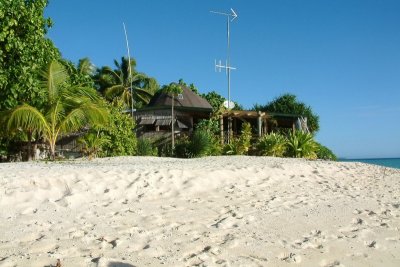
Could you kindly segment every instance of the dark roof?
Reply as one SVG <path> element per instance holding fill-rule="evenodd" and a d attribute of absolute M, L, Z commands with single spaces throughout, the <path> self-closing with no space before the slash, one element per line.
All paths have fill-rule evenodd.
<path fill-rule="evenodd" d="M 175 96 L 174 99 L 174 105 L 177 109 L 181 108 L 186 109 L 197 109 L 211 111 L 212 107 L 207 100 L 201 97 L 185 86 L 180 85 L 183 91 L 182 96 L 183 94 L 183 100 Z M 145 108 L 152 108 L 171 107 L 172 101 L 172 96 L 169 95 L 159 90 L 152 98 L 149 103 Z"/>

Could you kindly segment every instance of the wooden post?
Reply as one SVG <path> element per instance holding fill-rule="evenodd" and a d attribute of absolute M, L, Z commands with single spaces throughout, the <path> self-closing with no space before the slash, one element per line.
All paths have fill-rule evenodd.
<path fill-rule="evenodd" d="M 174 118 L 174 93 L 172 93 L 172 109 L 171 114 L 172 120 L 171 120 L 172 136 L 171 134 L 172 140 L 172 152 L 174 149 L 175 145 L 174 128 L 174 121 L 175 123 Z"/>
<path fill-rule="evenodd" d="M 228 133 L 229 131 L 228 138 L 228 143 L 230 144 L 232 139 L 233 139 L 232 123 L 232 118 L 229 113 L 228 117 L 229 115 L 228 120 Z"/>
<path fill-rule="evenodd" d="M 258 111 L 257 123 L 258 135 L 260 138 L 262 135 L 262 124 L 261 111 Z"/>
<path fill-rule="evenodd" d="M 223 146 L 224 142 L 224 128 L 223 119 L 223 115 L 220 115 L 220 131 L 221 143 Z"/>
<path fill-rule="evenodd" d="M 266 119 L 264 119 L 264 133 L 267 134 L 268 134 L 268 120 Z"/>

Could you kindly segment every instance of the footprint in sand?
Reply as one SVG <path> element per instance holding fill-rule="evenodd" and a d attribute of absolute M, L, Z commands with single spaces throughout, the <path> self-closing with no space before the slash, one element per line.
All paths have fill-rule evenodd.
<path fill-rule="evenodd" d="M 301 256 L 294 254 L 296 253 L 288 252 L 283 252 L 277 257 L 282 261 L 284 261 L 288 263 L 300 263 L 301 261 Z"/>
<path fill-rule="evenodd" d="M 371 240 L 373 241 L 364 241 L 364 245 L 365 245 L 370 248 L 376 248 L 377 245 L 375 240 Z"/>
<path fill-rule="evenodd" d="M 322 267 L 343 267 L 345 266 L 338 261 L 339 260 L 330 261 L 328 262 L 327 260 L 323 260 L 320 265 Z"/>

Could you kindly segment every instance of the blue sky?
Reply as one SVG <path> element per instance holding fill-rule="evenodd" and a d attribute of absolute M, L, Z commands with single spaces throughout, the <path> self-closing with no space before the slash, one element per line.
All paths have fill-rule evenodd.
<path fill-rule="evenodd" d="M 96 66 L 113 65 L 113 61 L 127 55 L 122 22 L 126 25 L 132 55 L 137 61 L 137 69 L 157 79 L 161 85 L 182 79 L 188 83 L 194 83 L 202 93 L 214 90 L 227 98 L 227 79 L 224 73 L 215 73 L 214 60 L 226 60 L 226 18 L 209 12 L 211 10 L 226 12 L 233 8 L 239 17 L 231 23 L 231 65 L 238 69 L 232 72 L 231 83 L 231 98 L 250 109 L 255 103 L 264 104 L 284 93 L 293 93 L 302 101 L 311 106 L 320 117 L 321 131 L 316 135 L 317 140 L 329 147 L 340 157 L 356 158 L 363 157 L 400 157 L 400 1 L 394 0 L 315 0 L 255 0 L 251 1 L 237 0 L 117 0 L 111 1 L 51 0 L 45 14 L 55 22 L 48 34 L 64 57 L 76 63 L 80 58 L 89 57 Z"/>

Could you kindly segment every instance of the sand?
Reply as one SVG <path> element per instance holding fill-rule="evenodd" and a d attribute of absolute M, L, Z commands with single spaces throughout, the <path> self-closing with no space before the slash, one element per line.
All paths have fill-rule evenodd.
<path fill-rule="evenodd" d="M 60 162 L 0 163 L 0 266 L 55 266 L 58 258 L 63 266 L 124 267 L 143 266 L 400 266 L 400 170 L 358 163 L 325 162 L 263 157 L 213 157 L 198 159 L 179 159 L 144 157 L 126 157 Z"/>

